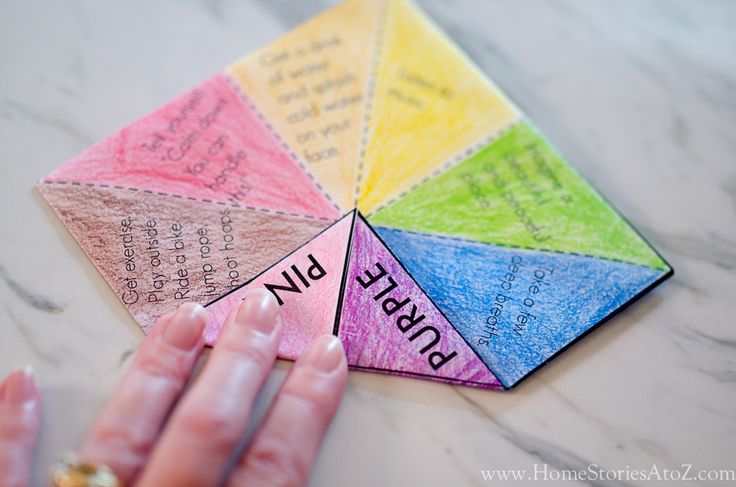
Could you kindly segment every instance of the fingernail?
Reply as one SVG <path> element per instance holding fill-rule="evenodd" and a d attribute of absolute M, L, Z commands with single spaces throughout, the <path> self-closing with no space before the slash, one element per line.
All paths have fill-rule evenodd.
<path fill-rule="evenodd" d="M 185 351 L 190 350 L 197 344 L 203 332 L 204 327 L 208 320 L 208 314 L 202 305 L 196 303 L 186 303 L 178 308 L 176 312 L 170 320 L 168 325 L 163 334 L 163 338 L 168 344 Z"/>
<path fill-rule="evenodd" d="M 240 304 L 235 320 L 236 324 L 249 326 L 263 334 L 270 335 L 276 327 L 278 314 L 280 309 L 277 301 L 273 294 L 265 289 L 259 288 L 248 292 L 244 299 Z"/>
<path fill-rule="evenodd" d="M 344 349 L 340 340 L 336 337 L 332 335 L 325 335 L 315 339 L 299 360 L 300 364 L 324 373 L 328 373 L 337 369 L 344 359 L 345 355 Z"/>
<path fill-rule="evenodd" d="M 5 388 L 4 399 L 6 403 L 18 405 L 22 405 L 35 400 L 38 396 L 38 390 L 36 386 L 32 369 L 30 366 L 25 366 L 10 373 L 5 382 Z"/>

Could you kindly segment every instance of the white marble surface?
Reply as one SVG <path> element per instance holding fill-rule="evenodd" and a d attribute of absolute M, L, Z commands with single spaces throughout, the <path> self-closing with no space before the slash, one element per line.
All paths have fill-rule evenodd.
<path fill-rule="evenodd" d="M 532 468 L 535 463 L 561 468 L 585 468 L 590 462 L 612 469 L 674 467 L 686 462 L 698 468 L 736 468 L 736 135 L 736 5 L 732 1 L 556 1 L 486 2 L 433 0 L 419 2 L 516 101 L 561 149 L 663 253 L 678 271 L 672 280 L 569 350 L 514 391 L 500 393 L 352 372 L 346 399 L 315 468 L 313 486 L 426 485 L 482 485 L 481 468 Z M 0 373 L 30 362 L 38 372 L 44 400 L 44 431 L 36 469 L 39 486 L 45 466 L 60 449 L 77 446 L 120 376 L 143 335 L 62 225 L 32 188 L 35 181 L 90 144 L 145 113 L 321 9 L 321 2 L 167 1 L 16 1 L 0 1 L 0 201 L 2 205 L 0 256 Z M 288 367 L 281 363 L 269 383 L 267 396 L 276 389 Z"/>

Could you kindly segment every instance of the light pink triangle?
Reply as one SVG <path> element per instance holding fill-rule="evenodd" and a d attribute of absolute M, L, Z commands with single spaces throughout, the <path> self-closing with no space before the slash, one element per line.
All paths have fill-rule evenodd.
<path fill-rule="evenodd" d="M 333 219 L 339 217 L 339 212 L 314 181 L 291 156 L 275 136 L 223 75 L 217 75 L 115 134 L 96 144 L 49 175 L 43 182 L 66 182 L 91 183 L 144 189 L 183 196 L 235 203 L 246 206 L 276 210 L 294 214 Z"/>
<path fill-rule="evenodd" d="M 331 334 L 335 323 L 337 306 L 348 249 L 353 213 L 347 215 L 326 230 L 244 286 L 206 307 L 211 317 L 204 336 L 208 344 L 214 343 L 230 310 L 239 304 L 250 289 L 266 287 L 281 301 L 280 319 L 284 328 L 279 353 L 280 358 L 296 359 L 316 337 L 326 334 Z M 293 291 L 286 291 L 272 286 L 288 287 Z"/>

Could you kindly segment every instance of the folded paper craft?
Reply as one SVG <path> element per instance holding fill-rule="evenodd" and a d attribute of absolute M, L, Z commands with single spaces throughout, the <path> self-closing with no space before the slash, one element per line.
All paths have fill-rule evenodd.
<path fill-rule="evenodd" d="M 412 4 L 403 0 L 350 0 L 327 11 L 79 155 L 42 180 L 38 188 L 144 330 L 148 331 L 157 317 L 188 301 L 205 302 L 211 318 L 205 335 L 214 344 L 227 312 L 251 287 L 267 287 L 281 304 L 285 333 L 279 356 L 293 360 L 318 335 L 334 332 L 344 343 L 350 367 L 488 388 L 509 388 L 584 334 L 673 273 L 656 251 L 561 157 L 499 89 Z"/>

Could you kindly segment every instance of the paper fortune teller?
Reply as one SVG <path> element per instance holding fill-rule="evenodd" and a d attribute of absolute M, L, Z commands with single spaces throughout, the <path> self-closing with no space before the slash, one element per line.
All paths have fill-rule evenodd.
<path fill-rule="evenodd" d="M 333 333 L 343 341 L 351 368 L 488 388 L 510 388 L 571 343 L 672 274 L 670 266 L 565 160 L 485 74 L 408 0 L 350 0 L 331 8 L 80 154 L 41 181 L 38 188 L 145 332 L 159 316 L 189 301 L 204 303 L 210 315 L 205 340 L 214 344 L 228 310 L 252 288 L 265 286 L 279 301 L 284 332 L 279 356 L 293 360 L 319 335 Z"/>

